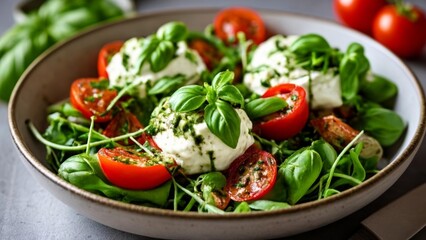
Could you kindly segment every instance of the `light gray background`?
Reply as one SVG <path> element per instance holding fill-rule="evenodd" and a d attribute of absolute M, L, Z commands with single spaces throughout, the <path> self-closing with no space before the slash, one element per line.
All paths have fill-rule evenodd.
<path fill-rule="evenodd" d="M 45 190 L 30 176 L 17 156 L 17 152 L 11 140 L 7 120 L 7 104 L 0 101 L 0 239 L 149 239 L 119 231 L 99 224 L 77 213 L 51 195 Z M 426 182 L 426 142 L 424 142 L 415 158 L 403 176 L 399 179 L 397 183 L 378 199 L 359 211 L 341 220 L 319 229 L 292 237 L 292 239 L 346 239 L 354 233 L 359 227 L 359 223 L 367 216 L 394 199 L 420 184 Z M 237 5 L 259 8 L 280 10 L 317 16 L 334 20 L 332 5 L 332 0 L 254 0 L 237 1 L 215 0 L 140 0 L 135 2 L 140 13 L 158 10 L 208 6 L 217 6 L 221 7 Z M 21 1 L 15 0 L 0 0 L 0 35 L 15 23 L 12 16 L 14 6 Z M 426 89 L 426 50 L 420 59 L 404 61 L 410 66 L 422 83 L 424 89 Z M 408 0 L 426 10 L 426 0 Z M 391 228 L 399 226 L 388 226 Z"/>

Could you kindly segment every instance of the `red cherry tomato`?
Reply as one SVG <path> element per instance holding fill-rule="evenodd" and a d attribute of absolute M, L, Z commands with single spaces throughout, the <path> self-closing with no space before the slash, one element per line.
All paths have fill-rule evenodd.
<path fill-rule="evenodd" d="M 151 189 L 161 185 L 170 179 L 171 175 L 165 166 L 159 163 L 153 162 L 148 155 L 134 151 L 128 150 L 119 147 L 111 149 L 101 148 L 97 154 L 101 168 L 106 178 L 113 184 L 119 187 L 126 188 L 126 189 L 143 190 Z"/>
<path fill-rule="evenodd" d="M 237 39 L 237 33 L 241 32 L 245 33 L 246 39 L 251 39 L 256 45 L 264 41 L 266 37 L 266 31 L 264 23 L 260 16 L 256 12 L 252 10 L 247 8 L 237 7 L 232 8 L 228 8 L 221 11 L 216 15 L 214 22 L 214 26 L 215 34 L 224 41 L 228 43 L 234 43 Z"/>
<path fill-rule="evenodd" d="M 272 189 L 276 181 L 277 173 L 277 164 L 275 158 L 269 153 L 252 146 L 242 155 L 232 162 L 228 169 L 227 184 L 225 190 L 231 199 L 237 202 L 254 200 L 262 198 L 265 195 Z"/>
<path fill-rule="evenodd" d="M 188 46 L 192 49 L 198 52 L 206 66 L 209 70 L 212 70 L 219 63 L 223 56 L 219 50 L 216 47 L 205 40 L 201 39 L 194 39 L 189 42 Z"/>
<path fill-rule="evenodd" d="M 123 42 L 121 41 L 116 41 L 107 44 L 102 47 L 98 55 L 98 74 L 100 78 L 108 78 L 108 74 L 106 69 L 111 58 L 115 53 L 119 52 L 122 46 L 123 46 Z"/>
<path fill-rule="evenodd" d="M 144 128 L 140 122 L 135 115 L 127 111 L 122 110 L 117 114 L 114 117 L 111 121 L 107 126 L 103 132 L 103 136 L 104 135 L 111 138 L 139 130 Z M 160 150 L 160 149 L 155 142 L 151 136 L 145 133 L 144 133 L 136 140 L 142 144 L 148 142 L 154 149 Z M 127 140 L 118 142 L 122 145 L 131 145 L 134 143 L 131 141 L 126 139 Z"/>
<path fill-rule="evenodd" d="M 306 91 L 300 86 L 289 83 L 285 83 L 269 88 L 262 97 L 263 98 L 278 96 L 286 100 L 289 105 L 289 107 L 283 111 L 277 112 L 264 117 L 256 126 L 261 136 L 268 139 L 272 139 L 280 141 L 293 137 L 303 129 L 308 119 L 309 113 L 309 107 L 306 98 Z"/>
<path fill-rule="evenodd" d="M 73 82 L 70 89 L 70 101 L 73 106 L 83 114 L 86 118 L 90 118 L 91 116 L 95 116 L 95 122 L 106 122 L 112 119 L 112 115 L 110 112 L 106 113 L 106 109 L 111 102 L 117 95 L 117 91 L 115 90 L 107 89 L 105 86 L 106 80 L 101 80 L 94 78 L 81 78 L 83 79 L 78 79 Z"/>
<path fill-rule="evenodd" d="M 406 16 L 401 15 L 395 5 L 390 5 L 383 8 L 377 15 L 373 24 L 373 35 L 376 40 L 384 45 L 400 57 L 413 57 L 420 54 L 426 42 L 426 18 L 424 13 L 417 7 L 413 7 L 411 14 L 413 19 L 410 19 Z"/>
<path fill-rule="evenodd" d="M 372 24 L 376 14 L 379 10 L 387 4 L 386 0 L 334 0 L 333 5 L 335 14 L 336 14 L 339 20 L 347 26 L 367 34 L 371 33 Z"/>

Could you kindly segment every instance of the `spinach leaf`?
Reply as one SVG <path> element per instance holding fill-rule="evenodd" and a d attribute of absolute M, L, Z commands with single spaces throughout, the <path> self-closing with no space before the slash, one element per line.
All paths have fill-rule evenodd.
<path fill-rule="evenodd" d="M 323 164 L 322 160 L 319 154 L 313 150 L 307 149 L 300 152 L 299 151 L 293 154 L 280 165 L 279 170 L 279 174 L 283 174 L 285 181 L 287 192 L 287 201 L 292 205 L 296 204 L 307 192 L 316 180 L 321 172 Z"/>
<path fill-rule="evenodd" d="M 323 140 L 315 140 L 311 145 L 311 149 L 316 151 L 320 156 L 323 162 L 323 171 L 325 172 L 330 170 L 333 164 L 337 157 L 337 153 L 335 149 L 334 149 L 332 145 Z"/>
<path fill-rule="evenodd" d="M 82 153 L 84 154 L 75 155 L 69 158 L 64 162 L 61 165 L 59 169 L 58 175 L 65 180 L 78 187 L 87 191 L 103 195 L 109 198 L 125 202 L 130 202 L 146 204 L 152 204 L 160 207 L 166 205 L 171 185 L 170 181 L 157 188 L 150 190 L 129 190 L 120 188 L 110 184 L 103 174 L 98 161 L 96 157 Z"/>

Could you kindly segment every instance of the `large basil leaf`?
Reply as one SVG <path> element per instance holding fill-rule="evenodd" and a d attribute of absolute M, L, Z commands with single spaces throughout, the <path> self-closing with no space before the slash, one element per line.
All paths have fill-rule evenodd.
<path fill-rule="evenodd" d="M 205 120 L 207 125 L 210 130 L 215 135 L 220 139 L 227 145 L 232 148 L 236 148 L 239 139 L 240 133 L 240 125 L 241 121 L 235 109 L 227 103 L 219 100 L 214 104 L 209 104 L 205 109 Z"/>
<path fill-rule="evenodd" d="M 381 103 L 387 100 L 389 100 L 393 98 L 397 95 L 398 89 L 396 85 L 394 83 L 382 76 L 376 75 L 374 75 L 372 79 L 365 79 L 361 81 L 361 85 L 360 90 L 363 96 L 368 99 L 377 103 Z"/>
<path fill-rule="evenodd" d="M 398 114 L 391 110 L 379 107 L 374 107 L 366 110 L 360 114 L 359 119 L 355 123 L 358 129 L 364 129 L 368 134 L 379 141 L 382 146 L 390 146 L 396 142 L 405 130 L 405 124 L 402 118 Z"/>
<path fill-rule="evenodd" d="M 174 42 L 182 41 L 182 40 L 186 39 L 187 33 L 188 35 L 188 30 L 185 24 L 181 22 L 170 22 L 163 25 L 158 29 L 156 34 L 159 39 Z"/>
<path fill-rule="evenodd" d="M 289 50 L 294 53 L 298 55 L 304 55 L 309 54 L 313 52 L 326 52 L 331 50 L 331 48 L 328 42 L 321 36 L 317 34 L 305 34 L 307 35 L 303 35 L 297 39 L 290 45 Z"/>
<path fill-rule="evenodd" d="M 206 100 L 206 89 L 201 86 L 195 85 L 186 86 L 182 87 L 175 92 L 171 97 L 169 101 L 171 105 L 172 110 L 179 112 L 188 112 L 196 110 L 200 108 Z"/>
<path fill-rule="evenodd" d="M 223 86 L 218 89 L 217 96 L 218 98 L 233 104 L 237 104 L 243 107 L 244 105 L 244 98 L 238 88 L 233 85 L 227 85 Z"/>
<path fill-rule="evenodd" d="M 150 58 L 151 70 L 154 72 L 158 72 L 164 69 L 170 62 L 173 58 L 175 53 L 175 48 L 173 43 L 169 41 L 161 41 L 158 45 L 156 49 L 152 52 Z"/>
<path fill-rule="evenodd" d="M 320 156 L 317 152 L 313 150 L 308 149 L 301 152 L 297 152 L 289 157 L 279 168 L 278 172 L 284 176 L 287 190 L 287 202 L 293 205 L 297 203 L 307 192 L 312 185 L 316 180 L 321 172 L 323 164 L 322 160 Z"/>

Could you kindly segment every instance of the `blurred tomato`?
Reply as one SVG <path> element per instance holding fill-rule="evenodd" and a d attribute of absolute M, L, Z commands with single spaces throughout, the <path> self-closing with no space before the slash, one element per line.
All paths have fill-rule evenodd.
<path fill-rule="evenodd" d="M 399 56 L 404 58 L 413 57 L 420 54 L 426 42 L 426 17 L 420 8 L 405 5 L 401 6 L 389 5 L 379 11 L 373 23 L 373 35 L 376 40 L 384 45 Z"/>
<path fill-rule="evenodd" d="M 334 9 L 335 13 L 341 22 L 350 27 L 357 30 L 370 35 L 373 21 L 377 12 L 383 7 L 387 4 L 386 0 L 334 0 Z"/>

